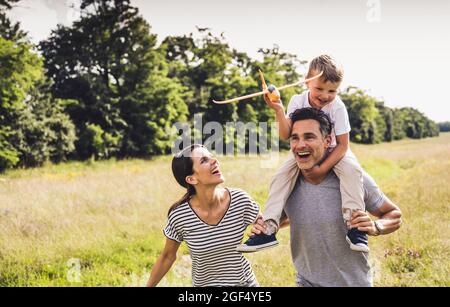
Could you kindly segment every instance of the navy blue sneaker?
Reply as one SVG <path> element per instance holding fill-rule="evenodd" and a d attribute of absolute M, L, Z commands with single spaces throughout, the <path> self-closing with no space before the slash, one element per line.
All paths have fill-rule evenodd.
<path fill-rule="evenodd" d="M 360 231 L 356 228 L 349 229 L 347 234 L 346 239 L 350 246 L 350 249 L 354 251 L 365 252 L 369 252 L 368 241 L 367 233 Z"/>
<path fill-rule="evenodd" d="M 275 236 L 275 234 L 267 235 L 263 233 L 259 234 L 251 237 L 244 243 L 237 246 L 236 251 L 245 253 L 256 252 L 265 249 L 269 248 L 274 247 L 279 244 Z"/>

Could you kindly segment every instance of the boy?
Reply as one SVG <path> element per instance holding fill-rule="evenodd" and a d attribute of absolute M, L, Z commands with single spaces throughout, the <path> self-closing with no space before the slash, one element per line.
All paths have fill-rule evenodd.
<path fill-rule="evenodd" d="M 275 110 L 279 128 L 280 139 L 286 140 L 290 137 L 291 129 L 291 121 L 289 117 L 296 109 L 311 107 L 324 111 L 330 118 L 333 123 L 332 141 L 330 153 L 322 163 L 314 168 L 308 176 L 314 177 L 328 173 L 332 168 L 340 180 L 343 218 L 349 229 L 352 212 L 358 210 L 365 210 L 362 170 L 356 158 L 349 148 L 349 139 L 350 125 L 347 111 L 344 104 L 336 94 L 343 78 L 343 71 L 329 55 L 322 55 L 312 60 L 306 78 L 310 78 L 322 72 L 322 76 L 306 83 L 308 90 L 300 95 L 294 95 L 289 103 L 286 115 L 281 100 L 271 101 L 266 95 L 264 98 L 269 107 Z M 299 172 L 294 156 L 290 154 L 289 158 L 277 172 L 271 182 L 269 196 L 265 206 L 264 221 L 267 229 L 266 234 L 255 235 L 244 243 L 238 246 L 237 250 L 241 252 L 253 252 L 278 245 L 275 235 L 279 228 L 280 219 L 287 200 L 295 185 Z M 348 230 L 346 239 L 353 251 L 369 252 L 367 234 L 354 228 Z M 300 155 L 307 160 L 309 154 L 306 150 Z"/>

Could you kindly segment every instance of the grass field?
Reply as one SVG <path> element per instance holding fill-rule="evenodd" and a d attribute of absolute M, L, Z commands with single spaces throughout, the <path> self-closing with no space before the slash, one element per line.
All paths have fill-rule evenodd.
<path fill-rule="evenodd" d="M 50 165 L 37 169 L 11 171 L 0 176 L 0 286 L 137 286 L 145 284 L 150 270 L 162 248 L 165 238 L 162 234 L 168 207 L 181 196 L 183 191 L 175 183 L 170 170 L 171 157 L 159 157 L 150 161 L 138 160 L 77 163 Z M 384 192 L 403 210 L 403 227 L 394 234 L 370 239 L 375 286 L 450 286 L 450 132 L 435 138 L 420 140 L 407 140 L 376 145 L 351 145 L 363 166 L 376 180 Z M 264 169 L 260 167 L 261 159 L 256 157 L 224 157 L 219 159 L 226 178 L 226 186 L 243 188 L 262 204 L 267 196 L 270 178 L 276 169 Z M 290 256 L 288 230 L 281 230 L 279 238 L 282 246 L 249 256 L 261 286 L 294 286 L 295 275 Z M 175 266 L 159 285 L 168 286 L 191 286 L 190 265 L 187 247 L 183 244 Z M 285 152 L 278 163 L 284 161 Z"/>

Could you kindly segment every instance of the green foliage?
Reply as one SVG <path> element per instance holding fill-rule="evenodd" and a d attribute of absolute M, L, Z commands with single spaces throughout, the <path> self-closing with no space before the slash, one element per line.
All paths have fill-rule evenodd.
<path fill-rule="evenodd" d="M 6 10 L 11 9 L 14 4 L 21 0 L 0 0 L 0 37 L 9 40 L 18 42 L 19 41 L 24 42 L 26 37 L 26 33 L 20 29 L 20 24 L 12 22 L 6 15 Z"/>
<path fill-rule="evenodd" d="M 113 153 L 118 151 L 118 144 L 119 138 L 111 134 L 104 131 L 99 125 L 93 124 L 86 124 L 86 128 L 81 136 L 81 142 L 84 142 L 83 147 L 86 151 L 92 153 L 96 159 L 102 159 L 111 156 Z"/>
<path fill-rule="evenodd" d="M 369 144 L 379 143 L 384 140 L 384 136 L 386 129 L 386 125 L 376 106 L 377 104 L 376 100 L 372 97 L 366 94 L 362 90 L 350 87 L 340 95 L 348 110 L 350 123 L 352 128 L 350 135 L 351 139 L 357 142 Z"/>
<path fill-rule="evenodd" d="M 439 135 L 439 129 L 437 125 L 426 117 L 424 114 L 413 108 L 406 107 L 400 109 L 400 113 L 402 114 L 404 123 L 403 122 L 404 131 L 406 132 L 406 136 L 410 138 L 417 139 L 428 137 L 431 137 Z"/>
<path fill-rule="evenodd" d="M 298 81 L 300 76 L 297 72 L 298 65 L 305 63 L 298 60 L 295 55 L 280 52 L 277 46 L 273 49 L 259 50 L 264 54 L 261 62 L 251 59 L 247 54 L 230 48 L 223 35 L 216 37 L 210 32 L 199 29 L 199 33 L 195 35 L 192 33 L 188 36 L 168 37 L 164 40 L 160 48 L 165 55 L 166 59 L 169 63 L 169 75 L 178 78 L 192 93 L 191 98 L 187 100 L 191 120 L 195 114 L 202 113 L 204 122 L 216 121 L 224 125 L 228 122 L 271 122 L 275 120 L 274 112 L 267 107 L 262 97 L 247 100 L 237 104 L 219 105 L 211 103 L 213 99 L 220 100 L 260 91 L 259 77 L 258 70 L 262 68 L 269 83 L 281 85 Z M 287 102 L 298 89 L 290 89 L 283 92 L 283 99 Z M 203 139 L 207 139 L 210 135 L 205 135 Z M 224 143 L 230 140 L 227 137 Z"/>
<path fill-rule="evenodd" d="M 0 131 L 0 172 L 5 170 L 6 169 L 14 167 L 19 161 L 19 154 L 17 151 L 8 141 L 10 134 L 8 127 L 3 127 Z"/>
<path fill-rule="evenodd" d="M 49 75 L 54 82 L 53 89 L 56 97 L 74 99 L 77 103 L 70 105 L 67 109 L 79 132 L 80 138 L 76 145 L 78 156 L 83 159 L 93 156 L 100 158 L 108 158 L 114 155 L 121 156 L 144 156 L 164 152 L 167 148 L 167 142 L 159 142 L 164 136 L 164 129 L 175 121 L 184 119 L 186 108 L 183 101 L 183 90 L 178 81 L 167 77 L 168 71 L 167 65 L 156 48 L 156 35 L 150 33 L 150 26 L 139 14 L 138 9 L 130 5 L 130 1 L 94 0 L 86 1 L 81 3 L 82 17 L 70 27 L 58 26 L 49 39 L 41 43 L 41 49 L 46 59 L 45 64 Z M 95 132 L 103 131 L 105 140 L 100 147 L 91 144 L 93 132 L 92 127 L 96 127 Z M 167 120 L 163 125 L 159 124 L 159 120 Z"/>
<path fill-rule="evenodd" d="M 449 132 L 450 130 L 450 122 L 442 122 L 438 124 L 439 128 L 440 131 L 443 132 Z"/>
<path fill-rule="evenodd" d="M 29 44 L 5 39 L 0 37 L 0 146 L 0 171 L 17 165 L 26 167 L 42 165 L 46 161 L 50 160 L 57 162 L 64 160 L 73 149 L 73 143 L 75 139 L 75 129 L 69 118 L 64 112 L 62 105 L 63 101 L 56 100 L 51 96 L 48 82 L 45 77 L 41 58 L 33 51 L 33 47 Z"/>
<path fill-rule="evenodd" d="M 194 115 L 202 115 L 203 123 L 214 121 L 224 125 L 224 146 L 235 139 L 236 128 L 225 130 L 225 123 L 232 122 L 255 123 L 256 127 L 247 125 L 248 133 L 261 134 L 260 123 L 269 123 L 267 137 L 271 139 L 270 123 L 275 121 L 274 112 L 267 106 L 262 97 L 253 98 L 237 104 L 219 105 L 210 102 L 256 92 L 261 89 L 258 70 L 262 69 L 268 84 L 281 85 L 297 82 L 302 76 L 297 71 L 307 63 L 291 54 L 280 51 L 278 46 L 260 49 L 261 58 L 256 60 L 230 46 L 223 34 L 216 36 L 207 28 L 182 36 L 167 36 L 158 47 L 156 35 L 151 33 L 150 26 L 128 0 L 82 0 L 80 6 L 81 18 L 68 27 L 58 25 L 48 38 L 39 45 L 43 58 L 38 55 L 17 23 L 10 22 L 5 13 L 19 0 L 0 0 L 0 170 L 17 166 L 38 166 L 49 160 L 56 162 L 72 159 L 145 157 L 168 153 L 176 136 L 172 130 L 174 123 L 188 121 L 193 124 Z M 362 90 L 350 87 L 340 95 L 348 109 L 352 128 L 351 141 L 370 144 L 401 139 L 405 137 L 420 138 L 439 135 L 439 127 L 418 111 L 411 108 L 391 109 Z M 282 99 L 286 106 L 293 94 L 301 93 L 303 88 L 291 88 L 282 92 Z M 234 144 L 248 150 L 248 135 L 245 144 Z M 280 143 L 281 148 L 288 148 L 287 143 Z M 203 135 L 204 142 L 211 135 Z M 194 136 L 201 132 L 193 129 Z"/>
<path fill-rule="evenodd" d="M 349 114 L 349 118 L 352 129 L 350 133 L 351 140 L 355 142 L 370 144 L 377 143 L 384 141 L 400 140 L 406 137 L 417 139 L 428 137 L 439 136 L 439 129 L 436 123 L 427 118 L 424 114 L 413 108 L 407 107 L 398 109 L 394 109 L 384 106 L 384 102 L 378 101 L 374 98 L 366 94 L 363 90 L 354 87 L 350 87 L 340 94 L 341 98 L 346 105 Z"/>

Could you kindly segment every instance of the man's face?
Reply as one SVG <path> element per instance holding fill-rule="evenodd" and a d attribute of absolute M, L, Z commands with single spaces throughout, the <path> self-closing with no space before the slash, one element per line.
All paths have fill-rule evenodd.
<path fill-rule="evenodd" d="M 313 108 L 320 109 L 333 102 L 337 94 L 337 91 L 340 85 L 340 82 L 336 83 L 330 82 L 331 81 L 324 82 L 322 78 L 317 78 L 307 83 L 307 86 L 310 92 L 308 97 L 310 104 Z M 313 75 L 317 74 L 317 72 L 313 72 Z"/>
<path fill-rule="evenodd" d="M 292 129 L 290 140 L 290 147 L 295 156 L 298 167 L 302 170 L 306 170 L 310 169 L 321 162 L 325 156 L 326 151 L 330 144 L 331 140 L 331 136 L 323 137 L 320 129 L 320 125 L 318 121 L 310 119 L 305 120 L 301 120 L 294 122 Z"/>

